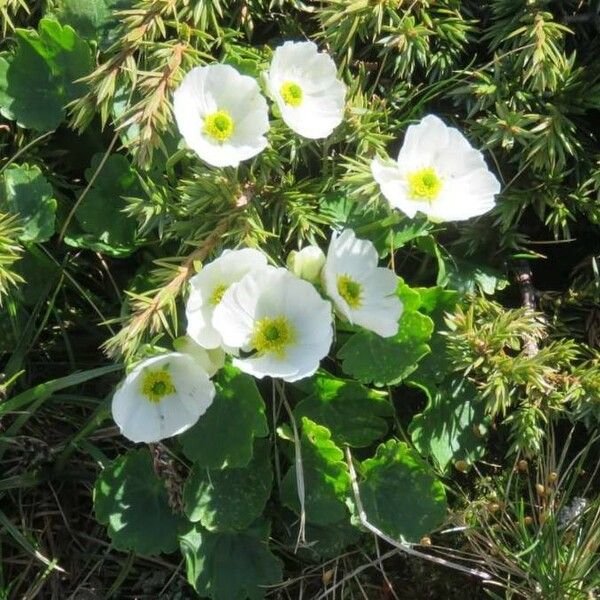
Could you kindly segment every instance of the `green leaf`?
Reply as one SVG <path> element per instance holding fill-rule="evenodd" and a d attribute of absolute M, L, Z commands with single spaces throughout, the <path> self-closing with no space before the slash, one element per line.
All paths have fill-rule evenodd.
<path fill-rule="evenodd" d="M 423 413 L 414 416 L 409 427 L 411 438 L 417 449 L 424 455 L 433 457 L 442 470 L 446 470 L 450 464 L 460 460 L 470 464 L 483 456 L 485 449 L 484 441 L 489 420 L 484 413 L 484 403 L 475 401 L 476 390 L 473 385 L 461 379 L 438 389 L 433 385 L 427 390 L 429 401 Z"/>
<path fill-rule="evenodd" d="M 199 521 L 203 527 L 211 531 L 244 530 L 261 514 L 270 495 L 273 479 L 268 441 L 260 440 L 255 443 L 253 459 L 244 468 L 229 468 L 221 470 L 210 470 L 194 465 L 185 485 L 183 497 L 186 514 L 192 522 Z"/>
<path fill-rule="evenodd" d="M 245 467 L 252 458 L 254 438 L 267 436 L 269 432 L 265 414 L 265 405 L 253 378 L 230 366 L 225 366 L 219 373 L 216 382 L 217 393 L 213 403 L 196 425 L 180 436 L 185 455 L 200 467 L 219 469 L 227 467 Z"/>
<path fill-rule="evenodd" d="M 417 238 L 427 235 L 432 225 L 426 221 L 419 222 L 412 220 L 405 219 L 396 211 L 392 211 L 382 204 L 368 206 L 342 193 L 332 193 L 325 197 L 320 206 L 321 210 L 339 227 L 343 226 L 352 229 L 360 239 L 368 239 L 373 242 L 380 256 L 388 256 L 392 247 L 396 249 Z"/>
<path fill-rule="evenodd" d="M 51 19 L 44 18 L 39 21 L 38 32 L 28 29 L 15 29 L 17 47 L 14 53 L 0 58 L 0 113 L 8 119 L 15 120 L 22 126 L 40 131 L 50 131 L 56 129 L 66 116 L 65 107 L 69 102 L 83 95 L 86 91 L 87 85 L 77 80 L 89 74 L 93 67 L 92 55 L 89 45 L 77 35 L 71 27 L 62 25 Z"/>
<path fill-rule="evenodd" d="M 180 538 L 180 546 L 186 562 L 187 579 L 201 597 L 209 597 L 213 600 L 260 600 L 265 597 L 267 590 L 264 586 L 273 585 L 280 582 L 282 577 L 282 563 L 268 550 L 269 524 L 261 519 L 246 531 L 238 533 L 212 533 L 198 525 Z"/>
<path fill-rule="evenodd" d="M 127 203 L 124 197 L 134 197 L 144 195 L 135 172 L 126 158 L 117 154 L 108 157 L 97 177 L 94 184 L 82 200 L 75 213 L 77 221 L 84 232 L 83 234 L 70 234 L 66 241 L 71 245 L 87 248 L 114 256 L 127 256 L 137 247 L 135 241 L 137 225 L 136 219 L 124 213 Z M 91 167 L 86 170 L 86 178 L 90 181 L 105 155 L 97 153 L 92 159 Z"/>
<path fill-rule="evenodd" d="M 115 548 L 122 550 L 132 550 L 143 555 L 154 555 L 164 552 L 172 552 L 177 548 L 178 530 L 184 520 L 172 512 L 169 506 L 167 493 L 164 484 L 156 475 L 153 468 L 151 455 L 147 449 L 130 450 L 118 458 L 99 474 L 94 490 L 94 505 L 96 517 L 99 522 L 108 526 L 108 533 Z"/>
<path fill-rule="evenodd" d="M 393 538 L 416 542 L 441 524 L 446 516 L 446 501 L 444 487 L 440 481 L 435 477 L 430 468 L 406 443 L 390 440 L 379 446 L 374 457 L 366 460 L 361 465 L 362 480 L 359 484 L 360 497 L 368 519 L 371 523 Z"/>
<path fill-rule="evenodd" d="M 364 330 L 353 335 L 338 352 L 337 357 L 342 360 L 343 371 L 364 383 L 374 383 L 380 385 L 392 385 L 400 382 L 416 369 L 420 360 L 429 352 L 429 347 L 425 342 L 429 340 L 433 331 L 433 321 L 427 316 L 415 310 L 413 306 L 418 301 L 411 295 L 408 306 L 405 303 L 405 309 L 400 320 L 398 333 L 394 337 L 383 338 L 374 333 Z"/>
<path fill-rule="evenodd" d="M 23 229 L 19 239 L 25 242 L 42 242 L 47 240 L 55 233 L 55 215 L 57 204 L 53 196 L 53 189 L 49 182 L 44 178 L 40 169 L 36 166 L 20 165 L 22 166 L 10 165 L 4 172 L 0 182 L 0 211 L 16 214 Z"/>
<path fill-rule="evenodd" d="M 313 388 L 314 392 L 306 398 L 299 402 L 294 411 L 294 415 L 299 423 L 303 416 L 328 428 L 335 443 L 341 445 L 347 444 L 353 447 L 365 447 L 385 435 L 389 426 L 385 418 L 393 416 L 394 410 L 387 397 L 380 392 L 371 390 L 353 381 L 340 379 L 320 373 L 314 378 Z"/>
<path fill-rule="evenodd" d="M 317 562 L 338 556 L 349 546 L 358 542 L 362 535 L 361 530 L 351 524 L 349 519 L 345 519 L 336 523 L 325 525 L 310 523 L 305 524 L 305 535 L 306 543 L 299 546 L 297 553 L 301 559 Z M 298 538 L 300 522 L 295 514 L 290 514 L 285 523 L 281 533 L 283 543 L 295 549 Z"/>
<path fill-rule="evenodd" d="M 445 311 L 449 311 L 454 307 L 459 296 L 458 292 L 454 290 L 449 290 L 437 286 L 428 288 L 415 288 L 413 291 L 419 292 L 420 300 L 420 309 L 426 313 L 430 314 L 436 325 L 441 324 L 441 318 Z"/>
<path fill-rule="evenodd" d="M 107 47 L 110 43 L 116 41 L 122 23 L 116 11 L 132 8 L 134 0 L 56 0 L 51 15 L 64 25 L 70 25 L 82 38 L 98 40 L 103 48 Z"/>
<path fill-rule="evenodd" d="M 446 353 L 446 337 L 440 334 L 440 330 L 444 329 L 444 317 L 446 312 L 451 312 L 459 298 L 458 292 L 451 290 L 444 290 L 438 287 L 431 288 L 418 288 L 421 298 L 421 309 L 426 311 L 433 320 L 435 331 L 428 342 L 431 352 L 420 361 L 417 368 L 410 376 L 410 381 L 418 385 L 427 387 L 433 384 L 442 382 L 453 369 L 451 362 Z"/>
<path fill-rule="evenodd" d="M 328 429 L 313 422 L 306 418 L 302 418 L 301 451 L 305 500 L 306 521 L 323 525 L 340 521 L 348 515 L 344 500 L 349 489 L 349 476 L 343 453 L 331 439 L 331 435 Z M 281 501 L 299 515 L 300 509 L 297 485 L 296 468 L 294 464 L 283 478 L 281 490 Z"/>
<path fill-rule="evenodd" d="M 486 266 L 484 260 L 479 263 L 474 263 L 469 261 L 454 259 L 448 270 L 446 282 L 443 282 L 461 293 L 474 293 L 478 291 L 484 294 L 492 295 L 498 290 L 503 290 L 509 285 L 509 281 L 503 273 L 491 267 Z"/>

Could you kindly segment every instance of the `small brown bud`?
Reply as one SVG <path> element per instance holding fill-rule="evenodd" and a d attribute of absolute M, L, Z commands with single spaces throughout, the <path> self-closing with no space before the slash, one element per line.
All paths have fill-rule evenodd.
<path fill-rule="evenodd" d="M 329 569 L 329 570 L 324 571 L 322 575 L 322 582 L 324 585 L 328 585 L 332 579 L 334 574 L 334 570 L 333 569 Z"/>
<path fill-rule="evenodd" d="M 524 523 L 526 526 L 530 526 L 533 522 L 533 518 L 530 516 L 525 516 L 524 519 Z"/>
<path fill-rule="evenodd" d="M 527 461 L 522 459 L 517 463 L 517 467 L 519 471 L 523 473 L 528 471 L 528 463 Z"/>
<path fill-rule="evenodd" d="M 548 478 L 548 482 L 549 484 L 553 484 L 557 481 L 558 477 L 558 475 L 557 473 L 553 471 L 554 472 L 549 473 Z"/>
<path fill-rule="evenodd" d="M 469 465 L 466 461 L 462 460 L 459 460 L 454 463 L 454 467 L 460 472 L 462 473 L 466 473 L 469 469 Z"/>
<path fill-rule="evenodd" d="M 546 489 L 543 485 L 538 483 L 535 487 L 538 494 L 538 495 L 543 496 L 546 494 Z"/>
<path fill-rule="evenodd" d="M 432 542 L 430 538 L 426 536 L 425 536 L 423 537 L 422 537 L 419 543 L 421 544 L 419 545 L 430 546 L 432 545 Z"/>
<path fill-rule="evenodd" d="M 487 506 L 487 510 L 491 513 L 495 513 L 499 511 L 500 509 L 500 504 L 496 503 L 489 503 Z"/>

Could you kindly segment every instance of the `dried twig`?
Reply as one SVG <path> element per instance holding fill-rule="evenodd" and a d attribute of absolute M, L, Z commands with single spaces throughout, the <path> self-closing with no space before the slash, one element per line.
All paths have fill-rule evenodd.
<path fill-rule="evenodd" d="M 521 293 L 522 306 L 531 312 L 536 312 L 536 292 L 532 282 L 532 272 L 529 263 L 524 260 L 519 260 L 515 266 L 515 278 Z M 540 351 L 535 337 L 531 336 L 524 336 L 524 351 L 529 356 L 534 356 Z"/>

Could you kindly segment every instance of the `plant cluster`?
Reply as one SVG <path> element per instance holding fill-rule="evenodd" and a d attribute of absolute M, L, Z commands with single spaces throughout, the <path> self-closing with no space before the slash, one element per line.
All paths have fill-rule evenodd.
<path fill-rule="evenodd" d="M 0 1 L 0 419 L 0 499 L 0 597 L 147 595 L 160 598 L 377 597 L 465 597 L 453 577 L 471 577 L 474 593 L 495 597 L 586 598 L 598 591 L 598 480 L 594 460 L 600 415 L 600 139 L 600 4 L 595 0 L 322 0 L 94 0 Z"/>

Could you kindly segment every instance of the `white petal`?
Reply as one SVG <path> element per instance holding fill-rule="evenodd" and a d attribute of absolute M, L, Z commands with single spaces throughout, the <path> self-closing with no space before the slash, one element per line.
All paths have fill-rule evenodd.
<path fill-rule="evenodd" d="M 259 278 L 253 276 L 258 271 L 251 271 L 238 282 L 232 285 L 225 293 L 221 301 L 214 311 L 213 318 L 213 325 L 221 335 L 224 343 L 228 346 L 234 348 L 241 348 L 247 345 L 251 337 L 258 309 L 258 304 L 261 290 Z M 261 276 L 268 271 L 272 267 L 265 267 L 259 271 Z"/>
<path fill-rule="evenodd" d="M 392 337 L 398 333 L 399 325 L 398 321 L 402 311 L 399 299 L 389 298 L 389 306 L 385 306 L 383 303 L 376 307 L 372 306 L 353 312 L 353 322 L 377 334 L 382 337 Z"/>
<path fill-rule="evenodd" d="M 412 200 L 407 193 L 407 185 L 405 177 L 397 167 L 384 164 L 379 158 L 375 158 L 371 164 L 371 169 L 375 180 L 380 186 L 381 192 L 393 208 L 397 208 L 406 214 L 410 218 L 414 218 L 419 208 L 420 202 Z"/>
<path fill-rule="evenodd" d="M 267 263 L 266 256 L 257 250 L 249 248 L 236 250 L 225 250 L 221 256 L 205 266 L 201 271 L 190 280 L 190 295 L 186 307 L 186 315 L 188 323 L 187 334 L 197 343 L 205 348 L 212 349 L 219 347 L 223 342 L 221 335 L 212 323 L 215 307 L 210 301 L 217 287 L 228 287 L 242 278 L 245 274 L 254 269 L 263 268 Z"/>
<path fill-rule="evenodd" d="M 485 168 L 475 170 L 460 178 L 445 182 L 440 196 L 436 201 L 431 203 L 426 213 L 432 220 L 440 222 L 464 220 L 481 215 L 492 209 L 495 204 L 495 196 L 500 190 L 500 184 L 493 174 Z"/>
<path fill-rule="evenodd" d="M 460 177 L 474 170 L 482 168 L 487 168 L 481 152 L 473 148 L 465 137 L 456 128 L 448 128 L 449 143 L 448 147 L 440 148 L 435 155 L 432 165 L 438 174 L 444 178 L 449 177 Z"/>
<path fill-rule="evenodd" d="M 406 133 L 403 145 L 398 156 L 398 163 L 401 169 L 406 172 L 426 166 L 431 165 L 436 154 L 449 146 L 449 138 L 448 127 L 437 117 L 433 115 L 428 115 L 421 120 L 418 124 L 409 126 Z"/>

